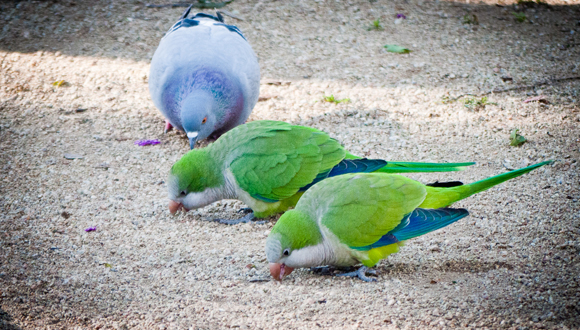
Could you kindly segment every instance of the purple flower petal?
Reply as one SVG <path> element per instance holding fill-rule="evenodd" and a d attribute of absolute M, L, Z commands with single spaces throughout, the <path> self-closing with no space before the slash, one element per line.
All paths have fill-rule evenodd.
<path fill-rule="evenodd" d="M 98 229 L 95 227 L 90 227 L 86 229 L 85 228 L 85 232 L 90 232 L 95 231 Z"/>
<path fill-rule="evenodd" d="M 159 140 L 155 139 L 151 140 L 138 140 L 133 143 L 136 145 L 141 146 L 154 145 L 162 143 Z"/>
<path fill-rule="evenodd" d="M 406 16 L 403 14 L 397 14 L 397 19 L 402 18 L 402 19 L 406 19 Z"/>

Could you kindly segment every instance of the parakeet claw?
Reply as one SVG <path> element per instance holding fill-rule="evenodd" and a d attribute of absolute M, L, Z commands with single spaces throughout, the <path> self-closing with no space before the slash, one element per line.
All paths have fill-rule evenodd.
<path fill-rule="evenodd" d="M 239 219 L 232 220 L 220 219 L 215 219 L 213 220 L 224 224 L 233 225 L 241 223 L 247 223 L 252 221 L 255 217 L 253 212 Z M 255 221 L 251 223 L 259 224 L 263 224 L 267 222 L 265 221 Z"/>
<path fill-rule="evenodd" d="M 373 282 L 377 281 L 376 279 L 367 277 L 366 274 L 367 271 L 371 274 L 377 275 L 375 270 L 369 270 L 367 266 L 363 266 L 357 270 L 353 272 L 338 274 L 335 276 L 359 277 L 358 278 L 366 282 Z"/>
<path fill-rule="evenodd" d="M 241 208 L 236 212 L 241 213 L 246 213 L 253 212 L 253 210 L 251 208 L 247 207 L 243 208 Z"/>
<path fill-rule="evenodd" d="M 164 133 L 168 133 L 169 131 L 173 129 L 173 127 L 171 123 L 167 120 L 165 122 L 165 126 Z"/>

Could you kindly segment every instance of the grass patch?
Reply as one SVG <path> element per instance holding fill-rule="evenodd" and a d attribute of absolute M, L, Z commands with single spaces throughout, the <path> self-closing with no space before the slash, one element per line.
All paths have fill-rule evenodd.
<path fill-rule="evenodd" d="M 333 96 L 335 95 L 332 95 L 328 96 L 323 96 L 323 101 L 337 104 L 342 103 L 346 103 L 350 102 L 350 99 L 348 98 L 338 99 Z"/>
<path fill-rule="evenodd" d="M 521 12 L 512 12 L 512 14 L 516 20 L 517 22 L 522 23 L 526 21 L 527 19 L 525 13 Z"/>
<path fill-rule="evenodd" d="M 475 97 L 470 97 L 463 100 L 464 106 L 467 108 L 475 110 L 479 110 L 485 108 L 486 105 L 497 105 L 496 103 L 490 102 L 489 103 L 488 97 L 485 96 L 479 99 Z"/>
<path fill-rule="evenodd" d="M 371 25 L 367 28 L 368 31 L 377 30 L 375 31 L 380 31 L 384 30 L 383 26 L 380 23 L 379 19 L 372 21 Z"/>
<path fill-rule="evenodd" d="M 463 16 L 463 24 L 468 24 L 479 25 L 478 17 L 475 15 L 471 15 L 467 14 Z"/>
<path fill-rule="evenodd" d="M 70 84 L 64 80 L 59 80 L 52 83 L 52 85 L 56 87 L 66 87 L 70 86 Z"/>

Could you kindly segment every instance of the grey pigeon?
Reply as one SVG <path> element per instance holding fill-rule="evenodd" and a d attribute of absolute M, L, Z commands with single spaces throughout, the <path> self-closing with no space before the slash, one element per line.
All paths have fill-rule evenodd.
<path fill-rule="evenodd" d="M 259 65 L 255 54 L 240 30 L 234 26 L 225 24 L 222 15 L 218 12 L 216 16 L 200 13 L 188 19 L 191 5 L 162 39 L 152 59 L 149 80 L 149 90 L 154 103 L 166 118 L 165 133 L 173 127 L 186 132 L 192 150 L 196 141 L 211 137 L 216 138 L 227 131 L 245 122 L 258 100 L 260 75 Z"/>

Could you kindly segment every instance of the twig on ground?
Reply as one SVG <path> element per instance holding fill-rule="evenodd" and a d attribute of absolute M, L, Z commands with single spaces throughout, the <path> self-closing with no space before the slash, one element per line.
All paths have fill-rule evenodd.
<path fill-rule="evenodd" d="M 467 96 L 473 96 L 478 97 L 490 94 L 497 93 L 501 93 L 510 91 L 526 89 L 558 82 L 569 80 L 575 80 L 580 79 L 580 76 L 569 76 L 571 77 L 566 77 L 551 79 L 544 80 L 534 84 L 528 85 L 520 85 L 507 88 L 495 89 L 485 92 L 477 94 L 471 93 L 467 93 L 461 94 L 453 98 L 447 98 L 447 102 L 452 102 L 456 101 L 461 98 Z"/>

